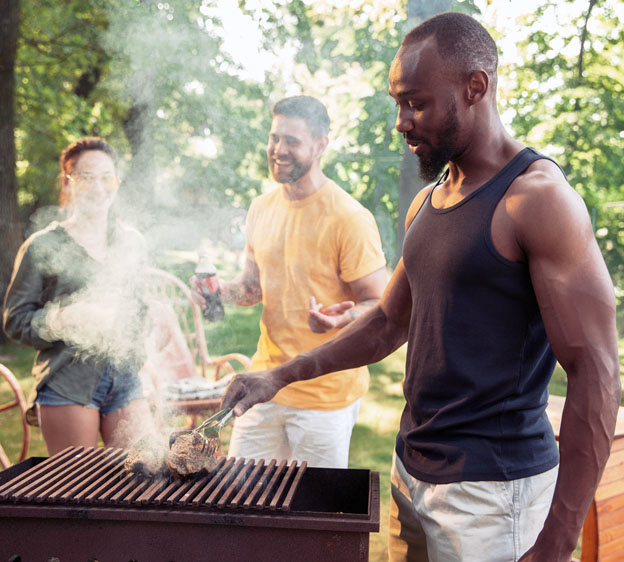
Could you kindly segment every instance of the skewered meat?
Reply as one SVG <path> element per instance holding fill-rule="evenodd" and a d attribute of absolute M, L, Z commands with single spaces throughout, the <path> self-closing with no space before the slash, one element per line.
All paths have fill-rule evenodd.
<path fill-rule="evenodd" d="M 166 475 L 168 471 L 167 464 L 167 450 L 166 443 L 152 436 L 147 436 L 138 440 L 128 451 L 124 464 L 124 468 L 128 471 L 149 476 Z"/>
<path fill-rule="evenodd" d="M 206 441 L 202 434 L 197 431 L 193 431 L 183 434 L 176 438 L 171 447 L 167 458 L 167 462 L 170 473 L 176 478 L 184 478 L 198 473 L 204 470 L 210 472 L 216 467 L 217 463 L 214 453 L 206 445 Z"/>

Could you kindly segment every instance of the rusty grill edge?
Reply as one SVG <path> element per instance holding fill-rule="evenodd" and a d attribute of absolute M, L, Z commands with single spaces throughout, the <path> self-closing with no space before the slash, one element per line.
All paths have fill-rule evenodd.
<path fill-rule="evenodd" d="M 150 479 L 129 473 L 124 469 L 125 451 L 111 448 L 69 448 L 54 457 L 29 459 L 0 473 L 0 562 L 18 554 L 25 560 L 46 560 L 55 555 L 61 562 L 82 560 L 155 562 L 267 560 L 307 562 L 368 560 L 369 533 L 379 531 L 379 479 L 377 473 L 366 470 L 313 468 L 286 461 L 221 458 L 215 470 L 183 481 L 163 477 Z"/>

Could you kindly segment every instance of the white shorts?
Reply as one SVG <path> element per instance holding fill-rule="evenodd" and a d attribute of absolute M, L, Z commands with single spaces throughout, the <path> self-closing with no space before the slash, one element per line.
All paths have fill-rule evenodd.
<path fill-rule="evenodd" d="M 268 460 L 272 459 L 306 461 L 309 466 L 339 468 L 347 468 L 351 434 L 359 412 L 361 400 L 356 400 L 353 404 L 343 409 L 328 411 L 302 409 L 271 402 L 256 405 L 235 420 L 228 453 L 229 456 Z"/>
<path fill-rule="evenodd" d="M 448 484 L 432 484 L 421 481 L 411 476 L 395 453 L 393 458 L 389 531 L 389 561 L 394 562 L 403 561 L 422 562 L 515 562 L 534 544 L 550 508 L 559 467 L 531 477 L 508 481 L 466 481 Z"/>

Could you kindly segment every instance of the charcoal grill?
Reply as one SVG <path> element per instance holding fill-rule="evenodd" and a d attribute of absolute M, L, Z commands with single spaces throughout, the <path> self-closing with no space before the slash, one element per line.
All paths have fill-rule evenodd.
<path fill-rule="evenodd" d="M 358 469 L 335 469 L 308 467 L 303 463 L 222 457 L 214 470 L 183 481 L 162 477 L 149 478 L 129 473 L 123 466 L 126 454 L 123 449 L 71 447 L 49 458 L 37 457 L 30 458 L 0 473 L 0 562 L 20 555 L 22 562 L 49 560 L 55 556 L 61 562 L 86 562 L 90 560 L 118 562 L 291 561 L 368 561 L 369 533 L 379 531 L 379 473 Z"/>

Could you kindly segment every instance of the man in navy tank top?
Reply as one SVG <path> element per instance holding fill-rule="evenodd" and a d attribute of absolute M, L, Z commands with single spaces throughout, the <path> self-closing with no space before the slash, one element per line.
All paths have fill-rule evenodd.
<path fill-rule="evenodd" d="M 610 451 L 621 394 L 613 285 L 594 237 L 585 205 L 554 162 L 509 136 L 502 123 L 496 107 L 497 47 L 488 32 L 470 16 L 448 12 L 427 20 L 406 35 L 389 71 L 389 92 L 399 106 L 396 127 L 420 162 L 422 177 L 432 182 L 448 165 L 448 172 L 416 196 L 407 215 L 403 255 L 379 305 L 346 328 L 328 342 L 271 371 L 237 376 L 223 400 L 238 416 L 255 403 L 267 400 L 285 384 L 380 360 L 408 342 L 404 391 L 406 402 L 397 437 L 393 464 L 389 548 L 391 560 L 443 562 L 569 561 Z M 546 412 L 548 384 L 557 360 L 569 378 L 558 449 Z"/>

